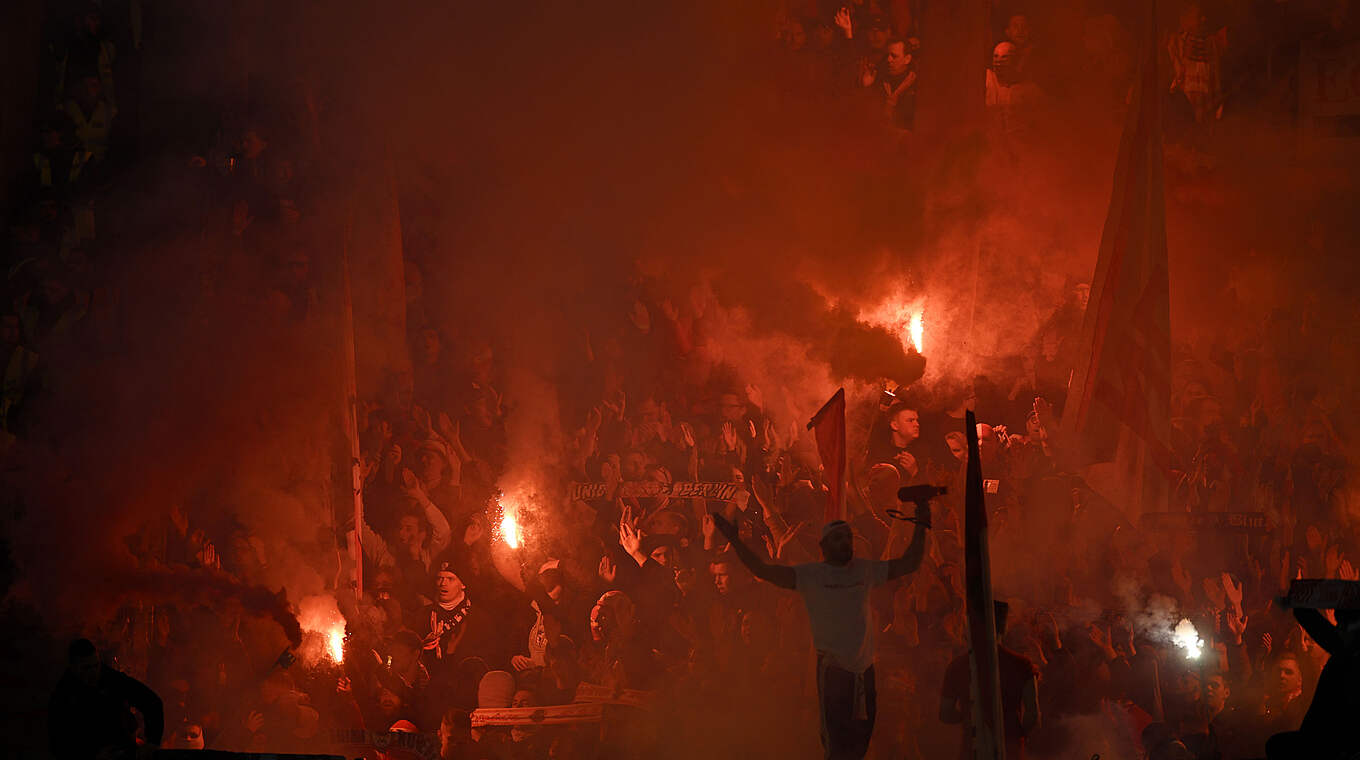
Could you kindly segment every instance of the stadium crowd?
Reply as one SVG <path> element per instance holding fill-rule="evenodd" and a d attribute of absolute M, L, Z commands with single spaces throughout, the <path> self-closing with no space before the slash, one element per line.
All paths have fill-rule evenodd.
<path fill-rule="evenodd" d="M 407 262 L 410 373 L 393 372 L 385 394 L 358 403 L 364 523 L 336 525 L 336 545 L 362 545 L 363 594 L 338 583 L 334 593 L 347 624 L 343 657 L 261 672 L 248 625 L 206 604 L 158 605 L 146 661 L 125 664 L 165 699 L 166 747 L 310 752 L 344 731 L 436 733 L 442 758 L 804 755 L 815 745 L 814 674 L 806 613 L 796 597 L 755 579 L 738 560 L 711 513 L 733 521 L 746 545 L 773 563 L 817 562 L 828 484 L 804 419 L 781 418 L 771 395 L 705 350 L 721 317 L 713 291 L 700 284 L 637 278 L 612 333 L 598 337 L 555 393 L 563 438 L 545 495 L 529 505 L 500 490 L 515 462 L 506 421 L 532 404 L 509 393 L 498 347 L 451 329 L 416 287 L 439 267 L 414 257 Z M 968 688 L 954 662 L 966 649 L 962 516 L 965 412 L 976 411 L 988 494 L 996 594 L 1010 606 L 1000 641 L 1010 655 L 1004 681 L 1008 757 L 1260 758 L 1271 734 L 1299 729 L 1328 654 L 1275 600 L 1294 577 L 1360 579 L 1360 550 L 1351 498 L 1352 360 L 1342 350 L 1354 322 L 1349 305 L 1308 300 L 1194 345 L 1176 343 L 1172 386 L 1175 511 L 1264 514 L 1263 530 L 1153 526 L 1125 516 L 1068 468 L 1058 427 L 1091 286 L 1075 282 L 1030 343 L 975 374 L 851 394 L 848 510 L 858 556 L 882 559 L 901 551 L 907 532 L 889 514 L 903 485 L 942 484 L 922 569 L 875 593 L 879 680 L 874 757 L 943 758 L 961 753 Z M 49 439 L 38 403 L 54 384 L 45 357 L 78 346 L 105 352 L 118 343 L 118 293 L 106 285 L 123 261 L 112 208 L 121 185 L 152 152 L 119 103 L 139 96 L 140 10 L 115 17 L 95 3 L 49 34 L 38 136 L 9 221 L 3 325 L 5 373 L 0 422 L 6 452 Z M 221 273 L 203 284 L 204 296 L 248 282 L 267 315 L 283 326 L 315 319 L 320 287 L 300 238 L 322 168 L 297 119 L 223 118 L 220 126 L 182 141 L 175 157 L 207 210 L 193 223 Z M 917 29 L 914 3 L 866 0 L 846 4 L 784 3 L 776 20 L 769 77 L 782 109 L 847 110 L 863 125 L 909 141 L 917 115 L 918 60 L 931 57 L 929 29 Z M 1082 88 L 1120 109 L 1132 72 L 1130 35 L 1111 12 L 1035 25 L 1025 13 L 1001 11 L 984 95 L 996 140 L 1017 151 L 1043 131 L 1046 103 Z M 1232 20 L 1189 5 L 1163 47 L 1173 73 L 1168 98 L 1184 115 L 1179 141 L 1211 154 L 1214 123 L 1255 85 L 1267 52 L 1226 47 Z M 276 559 L 242 523 L 177 507 L 135 544 L 143 562 L 218 569 L 248 584 L 263 582 Z M 473 727 L 475 710 L 569 705 L 593 691 L 634 700 L 601 722 Z M 654 496 L 570 499 L 568 484 L 652 483 Z M 683 482 L 738 484 L 728 500 L 668 497 L 666 487 Z M 1182 617 L 1203 637 L 1203 656 L 1190 659 L 1171 636 Z M 131 648 L 109 624 L 97 644 L 105 654 Z M 1037 715 L 1010 685 L 1037 677 Z M 511 548 L 501 521 L 509 510 L 524 533 Z M 1345 36 L 1345 18 L 1322 31 Z"/>

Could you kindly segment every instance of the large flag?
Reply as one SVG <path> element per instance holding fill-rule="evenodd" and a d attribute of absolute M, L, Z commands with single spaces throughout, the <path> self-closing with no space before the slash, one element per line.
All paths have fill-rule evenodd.
<path fill-rule="evenodd" d="M 844 519 L 844 502 L 846 462 L 846 422 L 844 389 L 840 388 L 831 398 L 812 418 L 806 428 L 814 431 L 818 452 L 822 462 L 829 493 L 825 513 L 827 522 Z"/>
<path fill-rule="evenodd" d="M 973 742 L 973 757 L 977 760 L 1004 760 L 1005 746 L 1001 693 L 987 529 L 987 519 L 976 420 L 973 411 L 967 411 L 965 418 L 968 452 L 965 501 L 965 538 L 966 604 L 969 628 Z"/>
<path fill-rule="evenodd" d="M 1168 261 L 1163 190 L 1163 155 L 1154 3 L 1148 4 L 1142 61 L 1121 140 L 1110 200 L 1076 362 L 1062 421 L 1064 444 L 1074 466 L 1088 467 L 1087 482 L 1124 511 L 1132 521 L 1144 512 L 1165 510 L 1170 478 L 1170 330 Z"/>

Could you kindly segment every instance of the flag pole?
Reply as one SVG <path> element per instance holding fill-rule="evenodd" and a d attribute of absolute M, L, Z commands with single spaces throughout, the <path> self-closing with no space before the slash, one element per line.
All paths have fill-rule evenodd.
<path fill-rule="evenodd" d="M 1005 751 L 1003 718 L 987 530 L 987 520 L 976 419 L 973 411 L 967 411 L 965 420 L 968 451 L 965 510 L 966 603 L 970 645 L 970 668 L 972 679 L 973 757 L 977 760 L 1004 760 Z"/>
<path fill-rule="evenodd" d="M 345 432 L 349 443 L 350 465 L 350 483 L 353 499 L 354 521 L 353 541 L 350 548 L 353 562 L 352 584 L 357 598 L 363 595 L 363 572 L 362 527 L 364 523 L 364 509 L 362 489 L 363 481 L 358 425 L 357 373 L 354 325 L 354 312 L 350 271 L 348 234 L 342 249 L 342 272 L 344 305 L 343 316 L 343 327 L 346 428 Z"/>

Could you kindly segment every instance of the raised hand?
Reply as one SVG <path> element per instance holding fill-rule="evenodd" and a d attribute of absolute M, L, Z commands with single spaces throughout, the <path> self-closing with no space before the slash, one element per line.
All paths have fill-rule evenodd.
<path fill-rule="evenodd" d="M 438 416 L 437 423 L 437 430 L 450 444 L 456 447 L 460 447 L 460 426 L 451 419 L 447 412 L 441 411 Z"/>
<path fill-rule="evenodd" d="M 834 22 L 837 28 L 841 30 L 846 39 L 852 39 L 853 31 L 850 9 L 843 5 L 836 13 L 834 17 Z"/>
<path fill-rule="evenodd" d="M 609 556 L 606 555 L 601 558 L 598 568 L 598 574 L 601 579 L 610 584 L 614 583 L 616 576 L 616 565 Z"/>
<path fill-rule="evenodd" d="M 1271 653 L 1273 646 L 1273 639 L 1270 633 L 1263 633 L 1261 639 L 1261 643 L 1267 655 Z"/>
<path fill-rule="evenodd" d="M 1227 600 L 1231 606 L 1234 613 L 1235 617 L 1245 618 L 1242 607 L 1243 593 L 1243 583 L 1234 580 L 1231 574 L 1225 571 L 1221 576 L 1221 580 L 1225 595 Z"/>
<path fill-rule="evenodd" d="M 737 450 L 737 436 L 735 426 L 729 421 L 723 423 L 721 430 L 721 441 L 724 452 Z"/>
<path fill-rule="evenodd" d="M 692 426 L 687 422 L 680 422 L 680 435 L 681 441 L 685 450 L 693 449 L 696 444 L 696 440 Z"/>
<path fill-rule="evenodd" d="M 1337 577 L 1342 580 L 1351 581 L 1356 581 L 1360 580 L 1360 570 L 1357 570 L 1348 559 L 1343 558 L 1340 562 L 1337 573 Z"/>
<path fill-rule="evenodd" d="M 631 503 L 625 504 L 621 498 L 619 501 L 620 507 L 620 528 L 629 527 L 636 531 L 640 523 L 641 517 L 634 512 L 634 507 Z"/>
<path fill-rule="evenodd" d="M 403 493 L 408 497 L 422 502 L 426 496 L 424 488 L 419 479 L 409 468 L 403 468 L 401 478 L 400 487 Z"/>
<path fill-rule="evenodd" d="M 198 557 L 202 566 L 208 568 L 216 568 L 220 567 L 220 561 L 215 549 L 215 545 L 210 541 L 205 541 L 200 552 L 198 553 Z"/>
<path fill-rule="evenodd" d="M 1227 618 L 1227 622 L 1229 630 L 1234 636 L 1236 642 L 1240 643 L 1247 627 L 1248 616 L 1244 614 L 1229 611 Z"/>
<path fill-rule="evenodd" d="M 641 554 L 641 548 L 642 534 L 640 530 L 628 521 L 621 521 L 619 528 L 619 542 L 623 549 L 631 556 L 636 556 Z"/>
<path fill-rule="evenodd" d="M 1099 624 L 1092 623 L 1088 627 L 1088 636 L 1092 642 L 1100 649 L 1108 655 L 1114 651 L 1111 643 L 1111 637 L 1109 631 Z"/>
<path fill-rule="evenodd" d="M 859 63 L 859 80 L 862 86 L 867 88 L 872 86 L 876 80 L 877 74 L 876 66 L 866 58 L 862 58 Z"/>

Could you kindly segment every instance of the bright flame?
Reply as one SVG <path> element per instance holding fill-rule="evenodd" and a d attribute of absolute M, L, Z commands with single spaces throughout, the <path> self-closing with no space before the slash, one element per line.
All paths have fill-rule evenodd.
<path fill-rule="evenodd" d="M 330 658 L 337 663 L 342 663 L 344 659 L 344 628 L 342 627 L 333 627 L 327 634 L 327 648 Z"/>
<path fill-rule="evenodd" d="M 923 350 L 924 316 L 923 298 L 910 298 L 903 289 L 896 294 L 872 309 L 861 309 L 858 315 L 859 320 L 867 324 L 881 327 L 897 335 L 904 350 L 911 351 L 921 354 Z"/>
<path fill-rule="evenodd" d="M 1172 635 L 1173 644 L 1183 650 L 1187 659 L 1198 659 L 1202 653 L 1204 643 L 1191 621 L 1183 618 L 1177 625 Z"/>
<path fill-rule="evenodd" d="M 299 604 L 298 613 L 299 624 L 303 630 L 313 635 L 299 652 L 307 666 L 311 667 L 328 660 L 338 664 L 343 662 L 346 623 L 333 596 L 323 594 L 304 597 Z"/>
<path fill-rule="evenodd" d="M 502 538 L 511 549 L 518 548 L 522 542 L 522 536 L 520 527 L 514 515 L 513 509 L 502 505 L 502 516 L 499 527 L 499 531 Z"/>

